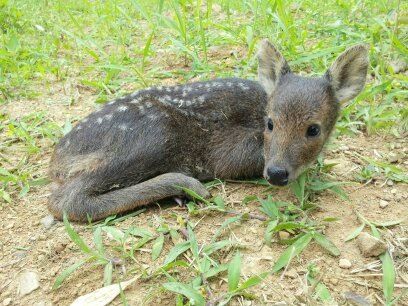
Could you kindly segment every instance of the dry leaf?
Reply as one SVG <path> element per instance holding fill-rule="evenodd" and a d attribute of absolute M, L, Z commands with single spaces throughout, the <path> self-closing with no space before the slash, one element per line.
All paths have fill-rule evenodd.
<path fill-rule="evenodd" d="M 92 292 L 82 296 L 76 299 L 70 306 L 104 306 L 108 304 L 112 301 L 119 295 L 121 290 L 124 291 L 127 287 L 138 279 L 136 276 L 135 278 L 119 283 L 100 288 Z"/>

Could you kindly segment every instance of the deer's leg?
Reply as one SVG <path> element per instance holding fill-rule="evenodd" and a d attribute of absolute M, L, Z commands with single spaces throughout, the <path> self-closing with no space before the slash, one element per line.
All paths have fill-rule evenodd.
<path fill-rule="evenodd" d="M 93 180 L 88 176 L 80 176 L 58 187 L 52 194 L 49 201 L 49 210 L 53 213 L 56 218 L 61 219 L 65 210 L 69 219 L 75 221 L 87 221 L 88 217 L 94 220 L 99 220 L 113 214 L 122 213 L 164 198 L 183 195 L 183 191 L 179 187 L 189 188 L 205 198 L 210 195 L 206 189 L 198 180 L 180 173 L 166 173 L 132 186 L 103 193 L 97 192 L 98 188 L 98 180 Z"/>

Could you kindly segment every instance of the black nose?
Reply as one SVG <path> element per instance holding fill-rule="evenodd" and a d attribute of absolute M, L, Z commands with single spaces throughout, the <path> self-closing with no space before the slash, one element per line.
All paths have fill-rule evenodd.
<path fill-rule="evenodd" d="M 273 185 L 282 186 L 287 185 L 288 181 L 288 177 L 289 175 L 286 169 L 285 168 L 277 167 L 276 167 L 272 166 L 274 167 L 270 167 L 267 169 L 268 181 Z"/>

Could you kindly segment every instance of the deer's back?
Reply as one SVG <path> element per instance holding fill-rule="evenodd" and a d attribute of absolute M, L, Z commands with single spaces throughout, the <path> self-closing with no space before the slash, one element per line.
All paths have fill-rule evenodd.
<path fill-rule="evenodd" d="M 194 83 L 171 87 L 155 87 L 139 91 L 108 103 L 100 110 L 92 113 L 77 124 L 57 145 L 51 164 L 51 176 L 58 181 L 63 181 L 79 173 L 103 171 L 100 175 L 111 177 L 113 182 L 120 179 L 131 184 L 153 177 L 159 174 L 174 171 L 192 173 L 195 169 L 205 167 L 211 172 L 211 164 L 208 159 L 212 143 L 223 144 L 213 138 L 221 139 L 237 129 L 262 131 L 264 111 L 266 102 L 266 94 L 258 83 L 241 79 L 219 79 L 212 81 Z M 235 137 L 245 136 L 234 132 Z"/>

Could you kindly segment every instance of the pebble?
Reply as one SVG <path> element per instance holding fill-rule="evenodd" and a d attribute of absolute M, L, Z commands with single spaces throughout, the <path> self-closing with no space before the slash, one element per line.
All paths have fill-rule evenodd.
<path fill-rule="evenodd" d="M 385 242 L 367 233 L 363 232 L 358 236 L 357 241 L 358 246 L 363 256 L 368 257 L 374 257 L 378 256 L 382 254 L 387 250 L 387 246 Z"/>
<path fill-rule="evenodd" d="M 48 215 L 46 216 L 40 220 L 41 224 L 47 229 L 49 229 L 55 224 L 55 220 L 53 216 L 54 215 Z"/>
<path fill-rule="evenodd" d="M 279 230 L 278 235 L 281 240 L 285 240 L 290 238 L 290 234 L 288 232 L 284 231 L 280 231 Z"/>
<path fill-rule="evenodd" d="M 39 275 L 35 272 L 31 271 L 26 271 L 21 274 L 19 278 L 19 284 L 18 291 L 20 296 L 23 296 L 28 294 L 40 287 L 39 279 Z"/>
<path fill-rule="evenodd" d="M 351 268 L 352 264 L 351 263 L 348 259 L 343 258 L 339 260 L 339 267 L 343 269 L 347 269 Z"/>
<path fill-rule="evenodd" d="M 55 252 L 57 253 L 61 253 L 66 248 L 67 244 L 65 243 L 58 243 L 54 248 Z"/>
<path fill-rule="evenodd" d="M 391 180 L 388 180 L 387 183 L 388 186 L 393 186 L 394 184 L 395 183 Z"/>
<path fill-rule="evenodd" d="M 397 193 L 397 189 L 393 188 L 390 192 L 392 193 L 390 194 L 396 194 Z"/>
<path fill-rule="evenodd" d="M 297 278 L 297 274 L 295 270 L 291 269 L 292 270 L 288 270 L 285 274 L 285 276 L 292 279 L 296 279 Z"/>
<path fill-rule="evenodd" d="M 380 205 L 380 208 L 384 209 L 385 208 L 390 204 L 388 202 L 384 200 L 380 200 L 379 207 Z"/>
<path fill-rule="evenodd" d="M 331 278 L 330 281 L 330 283 L 334 285 L 338 285 L 339 282 L 337 278 Z"/>
<path fill-rule="evenodd" d="M 11 304 L 12 300 L 11 298 L 8 298 L 4 299 L 2 304 L 3 306 L 7 306 Z"/>

